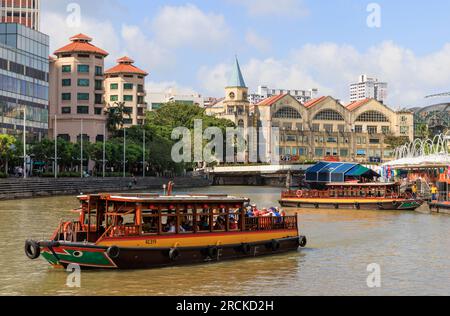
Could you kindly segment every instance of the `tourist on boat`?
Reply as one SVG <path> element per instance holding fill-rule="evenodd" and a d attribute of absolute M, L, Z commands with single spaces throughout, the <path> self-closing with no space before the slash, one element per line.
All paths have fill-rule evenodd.
<path fill-rule="evenodd" d="M 437 201 L 438 199 L 438 189 L 436 185 L 434 184 L 433 183 L 431 190 L 432 197 L 432 201 Z"/>
<path fill-rule="evenodd" d="M 238 226 L 234 217 L 232 218 L 230 218 L 230 230 L 237 230 L 238 228 Z"/>
<path fill-rule="evenodd" d="M 254 212 L 253 214 L 252 207 L 250 206 L 248 207 L 247 208 L 246 217 L 254 217 Z"/>
<path fill-rule="evenodd" d="M 412 187 L 412 195 L 415 200 L 417 197 L 418 187 L 417 189 L 417 184 L 415 183 Z"/>

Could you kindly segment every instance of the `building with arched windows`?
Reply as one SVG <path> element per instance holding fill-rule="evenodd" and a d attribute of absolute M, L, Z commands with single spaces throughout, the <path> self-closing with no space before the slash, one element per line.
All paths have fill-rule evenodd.
<path fill-rule="evenodd" d="M 403 137 L 413 140 L 414 134 L 414 116 L 412 112 L 402 111 L 397 113 L 385 105 L 373 99 L 358 101 L 345 106 L 332 97 L 321 97 L 302 104 L 290 95 L 280 95 L 264 100 L 255 106 L 256 116 L 267 133 L 269 128 L 276 127 L 280 129 L 280 144 L 279 148 L 281 160 L 320 160 L 332 158 L 338 160 L 362 162 L 381 162 L 391 160 L 393 156 L 393 150 L 385 141 L 388 136 Z"/>
<path fill-rule="evenodd" d="M 247 96 L 248 90 L 246 86 L 237 59 L 231 82 L 225 89 L 225 98 L 205 108 L 207 114 L 231 120 L 238 126 L 242 127 L 246 130 L 251 127 L 259 128 L 257 150 L 259 161 L 267 162 L 267 157 L 279 156 L 283 161 L 296 161 L 334 159 L 343 161 L 366 162 L 385 162 L 393 159 L 393 150 L 386 142 L 388 137 L 402 137 L 412 142 L 414 138 L 414 112 L 404 111 L 396 112 L 384 104 L 374 99 L 366 99 L 353 102 L 345 106 L 339 101 L 329 96 L 325 96 L 302 103 L 293 96 L 287 94 L 275 95 L 253 105 L 248 102 Z M 279 130 L 279 137 L 274 136 L 275 132 L 274 128 Z M 272 151 L 279 151 L 278 155 Z M 279 146 L 273 143 L 278 142 Z"/>

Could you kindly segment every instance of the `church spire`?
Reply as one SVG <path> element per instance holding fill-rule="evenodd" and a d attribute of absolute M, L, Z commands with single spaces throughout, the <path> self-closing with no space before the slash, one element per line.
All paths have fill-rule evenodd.
<path fill-rule="evenodd" d="M 232 76 L 230 82 L 230 87 L 235 87 L 246 88 L 246 85 L 242 74 L 237 56 L 236 56 L 235 60 L 235 64 L 232 72 Z"/>

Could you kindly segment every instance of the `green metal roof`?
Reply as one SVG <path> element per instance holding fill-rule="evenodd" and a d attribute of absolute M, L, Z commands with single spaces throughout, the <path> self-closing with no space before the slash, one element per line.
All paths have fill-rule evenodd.
<path fill-rule="evenodd" d="M 240 67 L 239 62 L 237 57 L 236 56 L 235 63 L 232 73 L 231 79 L 229 85 L 229 87 L 239 87 L 246 88 L 246 86 Z"/>

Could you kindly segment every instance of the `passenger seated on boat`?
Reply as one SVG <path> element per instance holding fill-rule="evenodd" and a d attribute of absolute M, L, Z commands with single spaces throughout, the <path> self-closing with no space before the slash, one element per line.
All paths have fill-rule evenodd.
<path fill-rule="evenodd" d="M 251 207 L 249 207 L 251 206 L 247 207 L 246 216 L 247 217 L 254 217 L 254 215 Z"/>
<path fill-rule="evenodd" d="M 234 217 L 231 217 L 230 220 L 229 229 L 232 230 L 237 230 L 238 228 L 238 226 Z"/>
<path fill-rule="evenodd" d="M 216 223 L 214 227 L 214 230 L 219 230 L 217 231 L 225 230 L 225 226 L 222 218 L 219 218 Z"/>
<path fill-rule="evenodd" d="M 206 216 L 202 216 L 201 219 L 199 226 L 199 230 L 202 231 L 207 231 L 211 228 L 209 228 L 208 217 Z"/>

